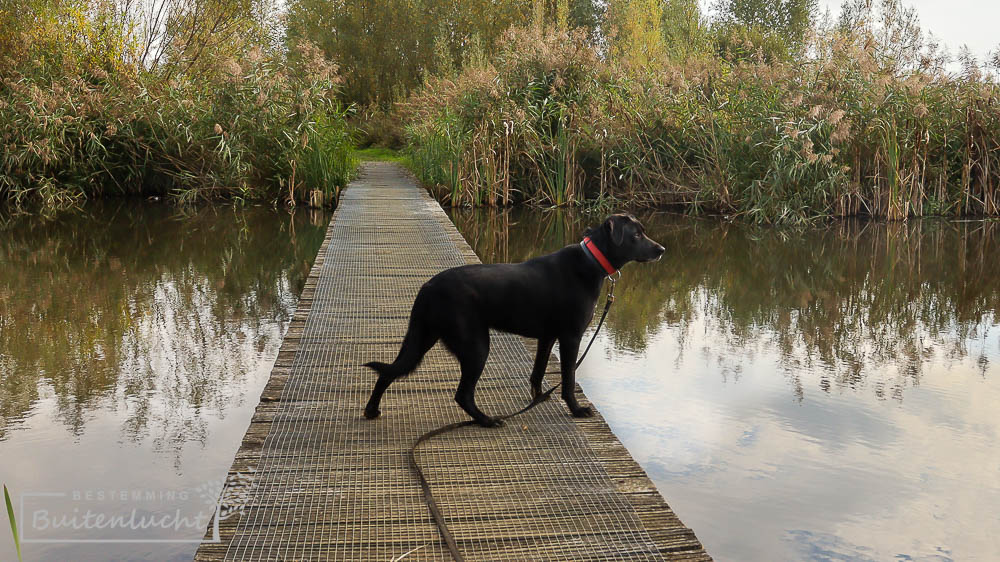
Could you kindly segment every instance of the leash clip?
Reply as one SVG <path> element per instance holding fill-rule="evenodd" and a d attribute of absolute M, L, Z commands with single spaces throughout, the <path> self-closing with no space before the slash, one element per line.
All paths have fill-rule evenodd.
<path fill-rule="evenodd" d="M 617 279 L 620 279 L 621 274 L 621 270 L 617 270 L 614 275 L 608 275 L 607 279 L 610 283 L 608 294 L 607 298 L 609 303 L 614 302 L 615 298 L 614 291 Z"/>

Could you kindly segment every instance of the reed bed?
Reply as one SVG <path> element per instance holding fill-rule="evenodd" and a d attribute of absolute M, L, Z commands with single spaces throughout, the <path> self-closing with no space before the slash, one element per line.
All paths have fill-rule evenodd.
<path fill-rule="evenodd" d="M 0 61 L 0 199 L 18 207 L 60 208 L 85 198 L 115 195 L 163 196 L 182 202 L 221 198 L 293 202 L 308 199 L 311 191 L 324 191 L 328 202 L 348 180 L 356 165 L 344 107 L 336 100 L 339 79 L 335 67 L 314 47 L 304 42 L 287 49 L 252 48 L 220 58 L 210 72 L 180 72 L 174 68 L 148 69 L 132 60 L 126 25 L 81 12 L 21 13 L 0 11 L 0 33 L 5 35 Z"/>
<path fill-rule="evenodd" d="M 422 180 L 441 187 L 441 196 L 455 205 L 503 205 L 521 201 L 557 205 L 607 198 L 625 199 L 636 205 L 676 205 L 691 211 L 710 211 L 768 223 L 803 222 L 823 217 L 868 216 L 895 220 L 928 215 L 1000 215 L 1000 87 L 971 64 L 961 73 L 949 73 L 931 60 L 903 68 L 891 64 L 875 45 L 845 31 L 818 32 L 808 37 L 807 55 L 793 59 L 767 60 L 763 57 L 691 56 L 680 62 L 668 59 L 638 67 L 603 57 L 583 33 L 535 28 L 510 29 L 490 60 L 469 64 L 453 76 L 431 78 L 401 105 L 413 164 Z"/>

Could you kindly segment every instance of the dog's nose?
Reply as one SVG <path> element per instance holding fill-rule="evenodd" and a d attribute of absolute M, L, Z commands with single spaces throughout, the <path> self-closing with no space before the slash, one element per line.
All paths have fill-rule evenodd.
<path fill-rule="evenodd" d="M 662 245 L 656 244 L 656 254 L 657 258 L 661 257 L 665 251 L 665 249 Z"/>

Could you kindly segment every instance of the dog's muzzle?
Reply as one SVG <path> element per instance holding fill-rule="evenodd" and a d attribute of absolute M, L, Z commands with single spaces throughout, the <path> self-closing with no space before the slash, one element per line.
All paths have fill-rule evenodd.
<path fill-rule="evenodd" d="M 662 256 L 665 252 L 665 248 L 657 243 L 653 251 L 653 255 L 643 259 L 636 261 L 645 262 L 649 262 L 658 261 Z"/>

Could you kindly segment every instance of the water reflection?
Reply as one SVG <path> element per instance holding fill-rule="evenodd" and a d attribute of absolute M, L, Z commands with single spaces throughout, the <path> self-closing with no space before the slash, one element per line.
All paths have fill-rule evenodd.
<path fill-rule="evenodd" d="M 666 214 L 637 213 L 652 237 L 668 248 L 660 263 L 627 265 L 607 327 L 579 372 L 582 386 L 679 514 L 718 560 L 886 560 L 991 560 L 1000 549 L 1000 451 L 996 446 L 1000 424 L 993 410 L 1000 401 L 1000 335 L 998 331 L 1000 223 L 923 221 L 906 224 L 839 222 L 825 228 L 782 230 Z M 453 219 L 484 261 L 518 261 L 576 242 L 587 224 L 598 224 L 603 216 L 575 211 L 451 211 Z"/>
<path fill-rule="evenodd" d="M 883 224 L 862 221 L 840 222 L 829 228 L 789 231 L 660 213 L 637 213 L 650 235 L 668 249 L 657 266 L 629 265 L 617 290 L 615 313 L 607 318 L 615 351 L 643 353 L 650 337 L 663 323 L 678 327 L 681 340 L 686 342 L 695 321 L 724 337 L 712 343 L 745 353 L 749 343 L 766 336 L 799 398 L 803 391 L 798 372 L 803 368 L 824 370 L 816 383 L 824 392 L 836 387 L 859 388 L 870 375 L 878 378 L 869 384 L 878 397 L 902 400 L 905 386 L 919 384 L 923 366 L 936 355 L 947 361 L 974 355 L 984 377 L 990 363 L 981 346 L 969 346 L 986 335 L 984 329 L 995 324 L 1000 310 L 1000 260 L 987 259 L 1000 247 L 1000 223 L 929 221 Z M 520 261 L 576 242 L 587 225 L 600 223 L 602 215 L 562 210 L 515 210 L 453 210 L 451 215 L 483 261 Z M 739 356 L 735 363 L 719 365 L 722 375 L 739 378 Z"/>
<path fill-rule="evenodd" d="M 330 218 L 326 213 L 286 212 L 262 208 L 206 208 L 181 214 L 169 206 L 113 202 L 95 205 L 43 222 L 34 217 L 5 218 L 0 229 L 0 459 L 0 476 L 13 490 L 50 489 L 54 486 L 102 487 L 123 485 L 177 489 L 223 475 L 255 404 Z M 38 547 L 26 551 L 38 558 L 105 558 L 109 555 L 158 559 L 190 556 L 191 546 L 147 550 Z M 75 471 L 68 475 L 58 459 L 72 458 Z M 0 552 L 7 552 L 9 538 L 0 539 Z M 108 459 L 114 459 L 115 472 L 106 472 Z"/>

